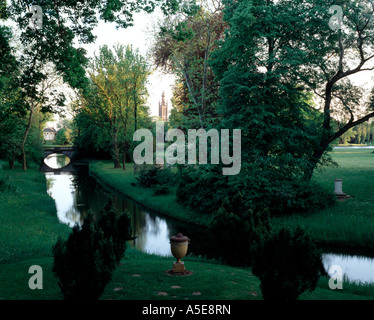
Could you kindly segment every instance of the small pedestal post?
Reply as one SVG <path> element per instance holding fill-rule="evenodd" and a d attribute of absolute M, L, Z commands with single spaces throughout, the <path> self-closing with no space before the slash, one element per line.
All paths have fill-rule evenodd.
<path fill-rule="evenodd" d="M 335 184 L 334 193 L 336 196 L 338 201 L 343 201 L 348 198 L 350 198 L 350 196 L 343 192 L 342 187 L 342 179 L 335 179 Z"/>

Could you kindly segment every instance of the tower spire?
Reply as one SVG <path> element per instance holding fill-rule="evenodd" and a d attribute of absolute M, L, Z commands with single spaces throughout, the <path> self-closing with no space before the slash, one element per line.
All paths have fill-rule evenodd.
<path fill-rule="evenodd" d="M 159 116 L 162 120 L 163 121 L 168 121 L 168 105 L 165 101 L 165 92 L 163 91 L 161 96 L 162 96 L 161 102 L 159 104 Z"/>

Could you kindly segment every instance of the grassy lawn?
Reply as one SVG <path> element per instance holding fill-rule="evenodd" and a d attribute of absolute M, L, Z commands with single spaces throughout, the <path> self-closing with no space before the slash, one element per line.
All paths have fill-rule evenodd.
<path fill-rule="evenodd" d="M 134 249 L 127 249 L 125 257 L 114 273 L 111 281 L 106 288 L 100 300 L 262 300 L 262 295 L 259 287 L 260 282 L 251 272 L 250 268 L 239 268 L 227 266 L 204 260 L 188 257 L 183 258 L 187 270 L 192 271 L 192 275 L 186 276 L 170 276 L 165 272 L 171 268 L 173 259 L 143 253 Z M 0 270 L 0 300 L 59 300 L 64 299 L 52 273 L 53 257 L 28 259 L 1 265 Z M 374 300 L 374 287 L 343 284 L 343 290 L 337 291 L 330 290 L 327 286 L 328 280 L 322 277 L 316 290 L 311 293 L 305 293 L 300 296 L 299 300 Z M 43 290 L 31 290 L 28 286 L 29 277 L 28 270 L 31 265 L 40 265 L 43 270 Z"/>
<path fill-rule="evenodd" d="M 0 180 L 5 174 L 7 183 L 10 187 L 0 191 L 0 299 L 21 300 L 61 300 L 62 295 L 52 272 L 53 259 L 51 249 L 59 235 L 66 237 L 70 232 L 70 228 L 58 222 L 54 201 L 46 194 L 46 182 L 44 176 L 35 169 L 24 172 L 19 169 L 12 171 L 6 170 L 0 171 Z M 261 300 L 262 296 L 259 286 L 259 280 L 251 274 L 251 268 L 238 268 L 220 264 L 214 261 L 187 256 L 183 259 L 187 269 L 193 272 L 191 276 L 175 277 L 167 275 L 166 271 L 171 269 L 173 258 L 145 254 L 135 249 L 129 248 L 114 274 L 101 299 L 130 300 Z M 360 244 L 371 244 L 370 235 L 374 234 L 374 226 L 372 216 L 374 206 L 372 192 L 374 185 L 374 155 L 371 150 L 346 150 L 334 151 L 333 158 L 340 164 L 340 168 L 329 168 L 322 172 L 317 172 L 313 178 L 333 191 L 335 178 L 343 178 L 343 190 L 353 197 L 349 200 L 338 204 L 333 208 L 304 216 L 280 218 L 272 221 L 279 226 L 283 224 L 292 225 L 300 224 L 312 234 L 315 239 L 331 240 L 331 242 L 349 242 L 353 239 Z M 112 170 L 112 163 L 100 163 L 96 161 L 91 164 L 94 173 L 103 181 L 149 207 L 171 215 L 176 215 L 180 219 L 190 220 L 206 226 L 210 221 L 200 218 L 194 213 L 185 209 L 175 202 L 173 194 L 165 196 L 153 196 L 152 190 L 143 189 L 132 185 L 136 180 L 132 173 L 132 168 L 128 166 L 128 171 Z M 302 294 L 301 300 L 374 300 L 374 285 L 360 285 L 344 283 L 343 290 L 329 290 L 327 278 L 321 278 L 315 291 Z M 31 276 L 28 272 L 31 265 L 40 265 L 43 270 L 43 290 L 32 290 L 27 286 Z"/>
<path fill-rule="evenodd" d="M 51 249 L 59 235 L 66 236 L 70 233 L 70 228 L 60 223 L 57 218 L 56 211 L 55 202 L 47 193 L 46 180 L 43 174 L 34 169 L 30 169 L 25 172 L 18 167 L 13 170 L 6 170 L 0 171 L 0 177 L 6 177 L 5 180 L 8 187 L 2 192 L 0 192 L 0 263 L 6 263 L 36 257 L 51 256 L 52 252 Z"/>
<path fill-rule="evenodd" d="M 293 227 L 299 225 L 309 232 L 314 240 L 332 244 L 340 244 L 346 246 L 360 246 L 374 248 L 374 166 L 374 155 L 372 149 L 334 149 L 337 151 L 332 152 L 332 157 L 339 165 L 339 167 L 330 167 L 316 172 L 313 179 L 332 192 L 334 189 L 334 179 L 343 179 L 343 191 L 353 197 L 343 202 L 339 202 L 333 207 L 303 216 L 299 215 L 277 218 L 273 218 L 273 224 L 277 226 L 287 225 Z"/>

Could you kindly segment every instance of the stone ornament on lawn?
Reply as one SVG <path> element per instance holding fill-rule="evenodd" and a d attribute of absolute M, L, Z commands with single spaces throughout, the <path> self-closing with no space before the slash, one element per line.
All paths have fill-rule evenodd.
<path fill-rule="evenodd" d="M 335 179 L 335 186 L 334 193 L 339 201 L 344 201 L 346 199 L 350 198 L 350 196 L 343 192 L 342 187 L 342 179 Z"/>
<path fill-rule="evenodd" d="M 188 246 L 190 239 L 179 232 L 178 234 L 170 238 L 171 251 L 173 255 L 177 260 L 178 261 L 173 262 L 173 269 L 168 271 L 168 274 L 177 275 L 188 275 L 192 273 L 186 270 L 184 264 L 185 263 L 180 260 L 187 254 Z"/>

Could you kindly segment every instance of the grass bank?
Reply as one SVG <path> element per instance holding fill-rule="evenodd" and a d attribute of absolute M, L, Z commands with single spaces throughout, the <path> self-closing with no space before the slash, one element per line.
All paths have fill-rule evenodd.
<path fill-rule="evenodd" d="M 294 230 L 298 224 L 307 231 L 314 241 L 335 246 L 354 247 L 374 248 L 374 198 L 373 194 L 374 186 L 374 155 L 372 149 L 335 149 L 331 154 L 333 160 L 338 163 L 338 167 L 328 167 L 315 172 L 312 179 L 333 193 L 335 179 L 343 179 L 343 191 L 349 194 L 352 198 L 343 202 L 339 202 L 334 206 L 327 209 L 309 213 L 272 218 L 272 222 L 275 228 L 287 226 Z M 126 195 L 154 210 L 185 221 L 207 226 L 211 223 L 211 216 L 203 216 L 185 208 L 176 202 L 175 191 L 172 187 L 170 195 L 154 196 L 152 190 L 134 186 L 136 179 L 133 175 L 132 166 L 128 165 L 127 171 L 113 169 L 111 162 L 101 162 L 93 161 L 90 166 L 90 170 L 95 177 Z"/>
<path fill-rule="evenodd" d="M 334 179 L 343 179 L 343 191 L 352 197 L 344 202 L 339 202 L 334 206 L 324 210 L 303 215 L 296 215 L 277 218 L 273 218 L 273 224 L 278 227 L 286 225 L 293 228 L 299 225 L 305 229 L 315 241 L 347 247 L 361 247 L 374 248 L 374 197 L 373 193 L 374 187 L 374 155 L 372 149 L 335 149 L 331 154 L 333 160 L 337 162 L 339 166 L 326 168 L 315 172 L 313 179 L 328 190 L 334 191 Z"/>
<path fill-rule="evenodd" d="M 203 226 L 208 226 L 211 222 L 211 216 L 199 214 L 187 208 L 176 202 L 175 197 L 175 186 L 170 186 L 170 193 L 166 195 L 154 196 L 152 188 L 144 188 L 134 185 L 137 183 L 136 176 L 133 175 L 133 164 L 126 164 L 126 171 L 119 169 L 113 169 L 113 165 L 111 161 L 90 161 L 90 174 L 102 183 L 116 190 L 158 213 L 172 217 L 179 220 Z"/>
<path fill-rule="evenodd" d="M 24 172 L 19 166 L 12 170 L 6 170 L 7 165 L 0 163 L 4 167 L 0 171 L 0 177 L 3 187 L 0 193 L 0 263 L 7 263 L 37 257 L 52 256 L 52 247 L 59 235 L 63 236 L 67 236 L 71 231 L 69 227 L 60 223 L 57 218 L 55 202 L 47 193 L 46 180 L 44 175 L 35 167 Z"/>

